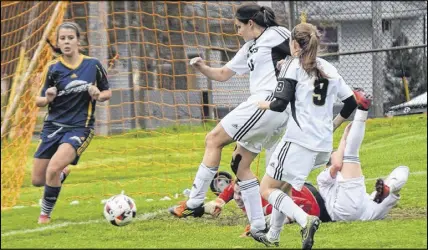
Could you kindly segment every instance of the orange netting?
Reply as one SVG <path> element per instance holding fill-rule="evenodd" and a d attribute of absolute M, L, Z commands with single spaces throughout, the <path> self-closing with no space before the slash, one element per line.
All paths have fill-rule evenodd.
<path fill-rule="evenodd" d="M 48 46 L 39 47 L 39 53 L 35 52 L 38 48 L 44 32 L 48 32 L 47 35 L 52 36 L 56 27 L 62 20 L 65 9 L 67 3 L 47 2 L 1 2 L 1 11 L 1 114 L 2 124 L 1 147 L 1 208 L 13 206 L 17 201 L 25 172 L 28 157 L 27 156 L 28 150 L 34 131 L 38 110 L 35 104 L 35 97 L 40 87 L 40 81 L 39 76 L 47 62 L 53 58 Z M 3 126 L 7 119 L 9 126 Z"/>
<path fill-rule="evenodd" d="M 234 12 L 241 2 L 175 1 L 134 1 L 118 2 L 114 1 L 86 2 L 71 1 L 55 20 L 56 24 L 65 21 L 75 21 L 82 29 L 84 54 L 98 58 L 108 70 L 110 86 L 114 94 L 110 101 L 97 104 L 96 121 L 96 133 L 98 138 L 107 138 L 106 144 L 122 138 L 128 138 L 163 135 L 176 142 L 167 144 L 160 139 L 153 139 L 149 145 L 139 145 L 135 148 L 111 147 L 89 147 L 85 154 L 98 153 L 105 155 L 120 155 L 125 159 L 121 162 L 98 162 L 94 168 L 130 169 L 158 166 L 159 174 L 155 177 L 137 176 L 137 180 L 152 182 L 152 189 L 143 192 L 165 194 L 174 191 L 168 191 L 166 185 L 171 182 L 177 183 L 184 179 L 190 184 L 195 172 L 190 171 L 188 177 L 175 178 L 170 169 L 179 167 L 199 164 L 202 154 L 192 154 L 177 162 L 166 161 L 167 155 L 203 149 L 203 140 L 180 146 L 181 133 L 161 129 L 179 125 L 190 126 L 189 133 L 206 134 L 205 122 L 216 122 L 249 96 L 248 76 L 236 76 L 223 83 L 209 80 L 189 66 L 190 59 L 200 55 L 209 65 L 219 67 L 231 59 L 244 41 L 237 35 L 234 23 Z M 51 17 L 57 2 L 2 2 L 2 67 L 2 120 L 12 99 L 14 89 L 13 84 L 25 72 Z M 48 60 L 53 59 L 50 51 L 46 45 L 38 61 L 40 66 L 33 70 L 21 96 L 19 108 L 14 114 L 10 132 L 2 136 L 2 208 L 14 205 L 18 198 L 27 160 L 35 152 L 28 152 L 30 141 L 40 133 L 46 109 L 35 108 L 34 99 L 40 86 L 36 78 Z M 130 161 L 136 151 L 144 151 L 151 155 L 150 159 Z M 105 187 L 104 196 L 110 195 L 112 182 L 120 186 L 117 182 L 100 178 Z M 94 195 L 87 194 L 78 196 L 84 200 Z M 24 56 L 18 56 L 24 43 Z M 203 128 L 195 133 L 197 127 Z"/>

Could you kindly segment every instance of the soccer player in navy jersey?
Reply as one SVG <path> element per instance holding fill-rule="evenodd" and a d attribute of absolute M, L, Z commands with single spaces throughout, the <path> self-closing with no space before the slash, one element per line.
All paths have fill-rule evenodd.
<path fill-rule="evenodd" d="M 36 99 L 36 106 L 41 107 L 49 106 L 41 134 L 41 141 L 35 153 L 32 174 L 32 184 L 39 187 L 44 185 L 44 193 L 42 201 L 41 212 L 38 223 L 43 224 L 49 223 L 51 214 L 59 195 L 62 183 L 69 172 L 68 164 L 76 165 L 81 155 L 91 142 L 94 134 L 95 111 L 96 101 L 103 102 L 110 99 L 111 95 L 106 72 L 99 60 L 84 55 L 79 52 L 81 34 L 79 26 L 72 22 L 64 22 L 57 29 L 57 47 L 51 46 L 60 56 L 47 64 L 42 75 L 43 86 L 40 95 Z"/>

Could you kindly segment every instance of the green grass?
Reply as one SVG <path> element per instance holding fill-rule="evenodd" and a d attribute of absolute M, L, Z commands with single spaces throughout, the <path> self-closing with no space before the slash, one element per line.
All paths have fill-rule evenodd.
<path fill-rule="evenodd" d="M 239 238 L 246 224 L 246 218 L 232 201 L 217 220 L 209 217 L 199 218 L 175 219 L 167 214 L 166 209 L 183 198 L 182 191 L 190 187 L 204 151 L 204 135 L 214 124 L 208 124 L 200 127 L 182 126 L 173 127 L 150 132 L 144 131 L 133 131 L 124 135 L 117 135 L 106 138 L 96 137 L 84 154 L 79 164 L 72 167 L 72 173 L 65 183 L 53 214 L 51 224 L 41 226 L 36 223 L 41 207 L 35 207 L 44 189 L 31 186 L 31 161 L 37 142 L 32 143 L 28 156 L 29 158 L 19 202 L 25 208 L 5 210 L 1 212 L 1 248 L 263 248 L 263 246 L 248 238 Z M 427 167 L 427 115 L 412 115 L 414 116 L 375 119 L 367 121 L 366 134 L 360 153 L 364 175 L 367 179 L 367 190 L 372 190 L 377 176 L 386 176 L 398 165 L 409 165 L 411 175 L 408 182 L 401 192 L 401 200 L 386 219 L 381 221 L 342 223 L 324 223 L 317 234 L 315 248 L 427 248 L 427 177 L 426 173 Z M 103 205 L 100 201 L 123 190 L 136 201 L 139 214 L 136 221 L 126 227 L 118 228 L 110 225 L 102 217 Z M 281 237 L 281 247 L 299 248 L 301 243 L 298 225 L 286 225 Z M 229 165 L 233 144 L 224 149 L 220 170 L 231 172 Z M 264 173 L 264 153 L 253 163 L 253 169 L 261 178 Z M 334 134 L 336 147 L 345 126 L 344 125 Z M 320 170 L 316 170 L 309 176 L 309 181 L 315 183 L 315 179 Z M 173 200 L 159 201 L 163 196 L 169 196 Z M 79 205 L 69 205 L 73 200 L 79 200 Z M 148 218 L 142 214 L 157 212 Z M 214 198 L 214 194 L 208 193 L 208 199 Z M 43 228 L 53 226 L 58 228 L 44 230 Z M 176 193 L 179 197 L 174 199 Z M 145 200 L 154 199 L 150 202 Z"/>

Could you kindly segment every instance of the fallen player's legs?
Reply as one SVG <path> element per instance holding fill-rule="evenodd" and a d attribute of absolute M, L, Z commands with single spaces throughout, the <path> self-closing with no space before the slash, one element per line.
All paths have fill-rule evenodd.
<path fill-rule="evenodd" d="M 320 174 L 317 179 L 321 196 L 325 199 L 326 208 L 332 220 L 341 221 L 350 221 L 359 219 L 364 211 L 366 192 L 364 179 L 361 168 L 359 157 L 359 152 L 365 133 L 365 123 L 368 111 L 357 109 L 355 116 L 348 134 L 344 133 L 345 145 L 342 166 L 332 166 Z"/>
<path fill-rule="evenodd" d="M 360 164 L 359 154 L 359 150 L 363 141 L 365 133 L 365 122 L 367 119 L 368 111 L 357 109 L 353 122 L 348 135 L 346 139 L 346 145 L 345 149 L 342 169 L 339 171 L 344 179 L 358 178 L 362 176 L 362 172 Z"/>

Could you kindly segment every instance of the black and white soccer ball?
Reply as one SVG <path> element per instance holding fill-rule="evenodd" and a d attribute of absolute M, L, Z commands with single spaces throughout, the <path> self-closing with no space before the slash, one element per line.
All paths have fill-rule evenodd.
<path fill-rule="evenodd" d="M 134 200 L 127 196 L 123 194 L 119 194 L 114 196 L 107 200 L 104 207 L 104 216 L 112 225 L 119 226 L 123 226 L 127 225 L 132 222 L 136 215 L 137 209 Z"/>

